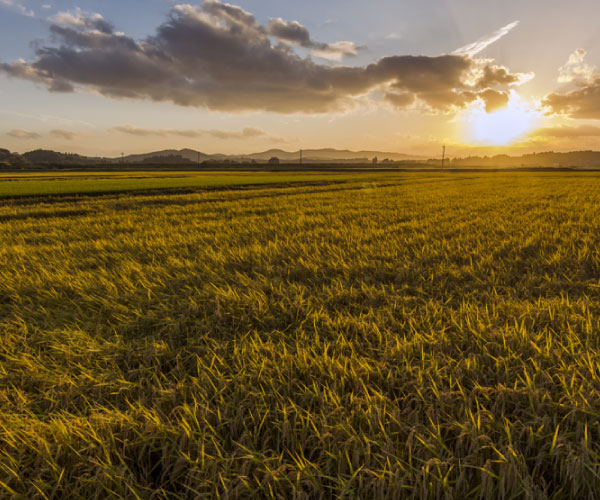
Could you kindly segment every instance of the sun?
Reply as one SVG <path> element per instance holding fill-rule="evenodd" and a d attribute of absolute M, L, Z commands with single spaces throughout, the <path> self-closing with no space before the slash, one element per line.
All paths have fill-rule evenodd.
<path fill-rule="evenodd" d="M 516 93 L 512 92 L 508 104 L 504 108 L 490 113 L 486 112 L 483 103 L 478 103 L 466 111 L 466 134 L 470 142 L 486 145 L 502 146 L 507 145 L 522 137 L 535 128 L 539 119 L 539 114 L 532 105 L 522 101 Z"/>

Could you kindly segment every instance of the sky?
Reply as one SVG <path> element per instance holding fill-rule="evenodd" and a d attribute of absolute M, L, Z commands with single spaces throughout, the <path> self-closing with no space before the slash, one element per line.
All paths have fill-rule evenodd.
<path fill-rule="evenodd" d="M 0 146 L 19 153 L 39 148 L 90 155 L 115 156 L 166 149 L 191 148 L 208 153 L 243 154 L 274 148 L 289 150 L 330 147 L 355 150 L 376 150 L 437 157 L 445 144 L 450 156 L 600 149 L 600 3 L 596 0 L 302 0 L 235 0 L 231 3 L 208 0 L 190 4 L 167 0 L 40 1 L 28 0 L 0 0 Z"/>

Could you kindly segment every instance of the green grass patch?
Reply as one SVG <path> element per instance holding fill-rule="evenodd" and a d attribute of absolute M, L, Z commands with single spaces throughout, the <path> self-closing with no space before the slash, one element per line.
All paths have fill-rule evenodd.
<path fill-rule="evenodd" d="M 130 172 L 126 174 L 98 174 L 90 177 L 86 172 L 48 180 L 35 174 L 29 176 L 0 177 L 0 197 L 41 196 L 112 193 L 134 191 L 205 188 L 315 182 L 344 181 L 372 177 L 372 174 L 317 174 L 295 173 L 290 174 L 256 173 L 209 173 L 195 174 L 183 173 L 177 174 Z"/>

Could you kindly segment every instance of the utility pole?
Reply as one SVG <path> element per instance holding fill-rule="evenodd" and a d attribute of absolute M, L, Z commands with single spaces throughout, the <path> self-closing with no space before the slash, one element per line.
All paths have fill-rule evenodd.
<path fill-rule="evenodd" d="M 199 167 L 200 164 L 200 152 L 198 152 L 197 155 L 197 163 Z"/>
<path fill-rule="evenodd" d="M 303 160 L 303 152 L 300 148 L 300 156 L 299 163 L 300 161 L 300 166 L 302 166 Z"/>
<path fill-rule="evenodd" d="M 124 164 L 124 153 L 121 153 L 122 157 L 122 164 Z"/>
<path fill-rule="evenodd" d="M 442 165 L 441 166 L 443 170 L 444 167 L 445 159 L 445 155 L 446 147 L 447 146 L 443 145 L 442 163 Z"/>

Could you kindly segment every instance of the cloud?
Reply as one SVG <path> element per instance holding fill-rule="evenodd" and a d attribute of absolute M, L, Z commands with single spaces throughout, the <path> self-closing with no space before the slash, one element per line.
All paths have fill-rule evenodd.
<path fill-rule="evenodd" d="M 94 128 L 96 126 L 88 121 L 70 119 L 57 116 L 44 114 L 34 115 L 15 111 L 11 110 L 4 110 L 0 109 L 0 114 L 4 114 L 8 115 L 17 116 L 46 123 L 55 123 L 59 125 L 66 126 L 82 125 L 86 127 Z"/>
<path fill-rule="evenodd" d="M 218 130 L 209 130 L 205 131 L 204 130 L 205 134 L 217 139 L 227 140 L 228 139 L 246 139 L 267 136 L 266 132 L 256 128 L 248 127 L 239 132 L 226 131 Z"/>
<path fill-rule="evenodd" d="M 590 137 L 600 137 L 600 127 L 591 125 L 580 125 L 578 126 L 564 126 L 541 128 L 536 130 L 531 133 L 531 136 L 537 137 L 556 138 L 567 138 Z"/>
<path fill-rule="evenodd" d="M 542 106 L 547 107 L 547 114 L 561 114 L 572 118 L 589 119 L 600 119 L 600 75 L 596 69 L 585 62 L 586 50 L 577 48 L 570 56 L 566 64 L 559 69 L 558 82 L 563 83 L 571 83 L 570 90 L 548 94 L 542 100 Z"/>
<path fill-rule="evenodd" d="M 25 130 L 17 129 L 13 129 L 5 134 L 9 136 L 18 139 L 31 140 L 36 139 L 40 139 L 41 135 L 35 132 Z"/>
<path fill-rule="evenodd" d="M 399 109 L 406 108 L 414 104 L 415 99 L 414 94 L 410 93 L 386 92 L 384 98 L 395 107 Z"/>
<path fill-rule="evenodd" d="M 334 60 L 341 60 L 343 56 L 357 56 L 358 49 L 353 42 L 347 41 L 341 41 L 329 44 L 312 40 L 309 30 L 296 21 L 288 22 L 280 18 L 270 19 L 267 29 L 267 33 L 285 42 L 297 45 L 312 50 L 313 55 L 327 59 Z"/>
<path fill-rule="evenodd" d="M 149 136 L 157 136 L 164 137 L 169 135 L 169 131 L 165 130 L 157 129 L 149 129 L 135 126 L 131 125 L 124 125 L 120 126 L 116 126 L 110 129 L 114 131 L 132 135 L 144 137 Z"/>
<path fill-rule="evenodd" d="M 113 29 L 112 25 L 104 20 L 103 16 L 97 13 L 92 13 L 84 11 L 77 6 L 74 11 L 68 11 L 60 12 L 49 18 L 48 20 L 59 25 L 70 26 L 98 31 L 105 34 L 113 34 Z M 58 34 L 64 34 L 68 32 L 58 30 Z"/>
<path fill-rule="evenodd" d="M 0 0 L 0 5 L 3 5 L 12 9 L 27 17 L 34 17 L 36 13 L 32 10 L 27 8 L 15 0 Z"/>
<path fill-rule="evenodd" d="M 563 93 L 553 93 L 546 95 L 542 101 L 542 105 L 548 109 L 548 113 L 561 114 L 574 118 L 587 119 L 600 119 L 600 75 L 596 75 L 594 80 L 586 84 L 580 84 L 578 89 Z"/>
<path fill-rule="evenodd" d="M 359 50 L 363 50 L 367 47 L 363 46 L 357 47 L 352 41 L 339 41 L 329 44 L 324 44 L 323 48 L 316 48 L 312 50 L 312 55 L 333 61 L 341 61 L 344 56 L 356 56 Z"/>
<path fill-rule="evenodd" d="M 221 140 L 243 140 L 261 137 L 266 138 L 276 142 L 285 142 L 285 139 L 271 135 L 260 129 L 252 127 L 246 127 L 239 131 L 235 131 L 212 129 L 153 129 L 139 127 L 128 124 L 114 127 L 111 130 L 122 133 L 143 137 L 155 136 L 159 137 L 176 136 L 196 138 L 208 137 Z"/>
<path fill-rule="evenodd" d="M 500 66 L 494 66 L 490 65 L 488 60 L 477 60 L 480 64 L 476 64 L 473 73 L 476 84 L 479 88 L 483 88 L 495 86 L 503 86 L 520 85 L 533 78 L 533 73 L 521 74 L 512 74 L 506 67 Z"/>
<path fill-rule="evenodd" d="M 486 112 L 490 113 L 503 108 L 508 104 L 510 96 L 508 92 L 501 92 L 491 89 L 487 89 L 479 94 L 479 98 L 485 103 Z"/>
<path fill-rule="evenodd" d="M 413 98 L 438 111 L 452 111 L 475 99 L 489 87 L 519 84 L 527 76 L 515 74 L 489 60 L 474 59 L 467 55 L 443 55 L 435 57 L 404 55 L 386 57 L 366 66 L 335 66 L 319 64 L 294 52 L 296 46 L 316 44 L 302 26 L 277 21 L 278 30 L 291 26 L 296 30 L 280 31 L 279 37 L 287 36 L 289 44 L 271 33 L 273 25 L 262 26 L 253 15 L 238 7 L 213 0 L 206 0 L 198 6 L 177 4 L 152 36 L 140 41 L 114 31 L 113 27 L 97 15 L 78 10 L 55 17 L 49 31 L 56 43 L 38 48 L 35 60 L 0 63 L 0 72 L 44 85 L 52 92 L 93 91 L 112 98 L 126 98 L 173 102 L 179 105 L 229 112 L 260 111 L 283 113 L 317 113 L 345 110 L 355 105 L 366 94 L 379 89 L 398 94 L 411 94 Z M 328 51 L 350 52 L 351 45 L 327 44 Z M 271 42 L 274 35 L 280 42 Z"/>
<path fill-rule="evenodd" d="M 585 62 L 586 51 L 580 47 L 570 55 L 566 64 L 559 69 L 558 83 L 569 83 L 574 81 L 581 82 L 586 82 L 588 83 L 594 80 L 595 70 L 593 66 L 589 65 Z"/>
<path fill-rule="evenodd" d="M 435 83 L 432 78 L 427 87 L 421 83 L 413 88 L 408 87 L 409 92 L 387 91 L 384 96 L 385 100 L 398 108 L 405 108 L 412 105 L 416 98 L 434 110 L 460 109 L 477 100 L 483 101 L 487 112 L 492 112 L 506 106 L 509 100 L 509 92 L 502 90 L 495 90 L 489 87 L 518 85 L 527 79 L 529 75 L 513 75 L 506 68 L 499 66 L 489 66 L 484 59 L 485 66 L 481 67 L 481 61 L 471 61 L 472 65 L 469 67 L 467 80 L 470 80 L 470 86 L 461 86 L 456 81 L 449 89 L 441 82 Z M 417 91 L 419 85 L 421 90 Z"/>
<path fill-rule="evenodd" d="M 474 42 L 466 45 L 455 50 L 452 54 L 461 55 L 472 57 L 479 53 L 511 32 L 519 23 L 519 21 L 515 21 L 501 28 L 489 35 L 485 36 Z"/>
<path fill-rule="evenodd" d="M 72 140 L 76 139 L 79 135 L 79 134 L 73 131 L 66 130 L 62 129 L 54 129 L 49 132 L 52 136 L 63 139 L 68 140 Z"/>

